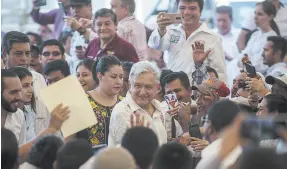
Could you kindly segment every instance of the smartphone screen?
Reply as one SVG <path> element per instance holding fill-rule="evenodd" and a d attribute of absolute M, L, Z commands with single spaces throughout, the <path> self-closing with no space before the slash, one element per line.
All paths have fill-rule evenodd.
<path fill-rule="evenodd" d="M 191 137 L 193 137 L 197 138 L 202 139 L 202 135 L 200 131 L 199 125 L 197 124 L 192 124 L 194 125 L 190 125 L 189 128 L 189 133 Z"/>
<path fill-rule="evenodd" d="M 256 77 L 256 71 L 255 67 L 251 64 L 250 63 L 246 63 L 245 65 L 248 76 L 252 77 L 252 78 Z"/>
<path fill-rule="evenodd" d="M 64 17 L 65 19 L 66 16 L 65 9 L 62 3 L 63 2 L 58 2 L 59 7 L 61 10 Z"/>
<path fill-rule="evenodd" d="M 46 4 L 46 0 L 36 0 L 34 3 L 35 7 L 39 7 L 47 5 Z"/>

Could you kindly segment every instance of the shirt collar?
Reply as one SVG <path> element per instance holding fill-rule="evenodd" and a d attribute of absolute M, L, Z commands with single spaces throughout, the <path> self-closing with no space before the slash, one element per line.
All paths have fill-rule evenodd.
<path fill-rule="evenodd" d="M 268 72 L 272 71 L 278 67 L 286 67 L 287 69 L 287 64 L 284 62 L 281 62 L 277 63 L 273 65 L 270 67 L 269 66 Z"/>
<path fill-rule="evenodd" d="M 109 50 L 113 49 L 113 48 L 116 44 L 119 38 L 117 34 L 116 34 L 113 40 L 107 44 L 106 48 L 102 50 Z M 98 41 L 98 46 L 100 50 L 101 42 L 100 37 L 96 40 Z"/>
<path fill-rule="evenodd" d="M 124 18 L 120 21 L 119 22 L 120 25 L 122 23 L 130 20 L 134 20 L 135 18 L 135 16 L 133 15 L 131 16 L 129 16 Z"/>
<path fill-rule="evenodd" d="M 143 110 L 134 100 L 132 97 L 131 93 L 129 91 L 126 95 L 125 100 L 126 100 L 128 105 L 131 109 L 132 112 L 139 110 Z M 161 112 L 161 107 L 160 102 L 154 99 L 151 102 L 151 103 L 155 108 L 157 111 Z"/>
<path fill-rule="evenodd" d="M 201 22 L 200 22 L 200 26 L 191 34 L 197 34 L 195 33 L 203 32 L 207 33 L 212 34 L 210 28 L 209 30 L 206 24 L 207 23 Z M 173 25 L 168 26 L 171 28 L 169 29 L 183 31 L 184 33 L 183 25 L 181 24 L 176 24 L 178 25 L 173 24 Z"/>

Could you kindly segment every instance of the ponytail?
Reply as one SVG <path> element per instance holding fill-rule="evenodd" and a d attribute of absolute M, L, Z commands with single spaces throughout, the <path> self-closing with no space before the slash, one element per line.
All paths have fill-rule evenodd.
<path fill-rule="evenodd" d="M 271 28 L 276 32 L 277 36 L 281 36 L 280 31 L 275 21 L 273 20 L 275 19 L 272 19 L 270 25 L 271 23 Z"/>

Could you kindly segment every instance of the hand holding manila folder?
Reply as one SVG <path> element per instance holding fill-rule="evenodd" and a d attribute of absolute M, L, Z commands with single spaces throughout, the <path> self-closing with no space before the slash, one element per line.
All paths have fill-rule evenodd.
<path fill-rule="evenodd" d="M 94 113 L 87 96 L 81 86 L 76 77 L 72 76 L 67 77 L 41 90 L 40 93 L 42 99 L 48 108 L 50 113 L 58 104 L 63 103 L 63 105 L 68 106 L 70 110 L 70 116 L 68 120 L 63 123 L 61 130 L 63 134 L 64 138 L 76 133 L 84 129 L 97 124 L 97 119 Z"/>

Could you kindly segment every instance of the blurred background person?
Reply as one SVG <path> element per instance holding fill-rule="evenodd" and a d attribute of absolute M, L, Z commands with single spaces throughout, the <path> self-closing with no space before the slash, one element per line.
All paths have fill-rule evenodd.
<path fill-rule="evenodd" d="M 40 13 L 40 7 L 36 7 L 35 4 L 36 0 L 32 0 L 33 4 L 33 8 L 31 13 L 30 13 L 32 17 L 35 22 L 41 25 L 45 25 L 52 24 L 54 25 L 54 30 L 53 35 L 49 38 L 52 38 L 57 39 L 62 31 L 64 27 L 64 16 L 63 12 L 61 8 L 54 9 L 46 13 Z M 59 0 L 57 1 L 62 2 L 65 11 L 65 15 L 69 15 L 70 14 L 69 10 L 68 0 Z M 42 34 L 41 35 L 42 37 L 46 37 Z M 48 40 L 49 39 L 43 38 L 44 40 Z"/>
<path fill-rule="evenodd" d="M 238 51 L 237 48 L 236 43 L 239 33 L 240 30 L 235 28 L 232 26 L 233 18 L 233 14 L 232 7 L 228 6 L 221 6 L 216 8 L 216 17 L 215 15 L 216 21 L 216 33 L 221 37 L 222 41 L 223 48 L 225 53 L 225 58 L 227 65 L 229 61 L 230 61 L 238 55 Z"/>
<path fill-rule="evenodd" d="M 36 45 L 38 48 L 42 43 L 42 39 L 40 35 L 36 33 L 32 32 L 27 32 L 26 34 L 28 37 L 30 41 L 31 46 L 32 45 Z"/>
<path fill-rule="evenodd" d="M 117 29 L 117 34 L 122 38 L 133 45 L 135 47 L 139 60 L 146 60 L 147 58 L 147 49 L 146 34 L 145 27 L 142 23 L 138 21 L 134 15 L 136 7 L 136 5 L 135 0 L 111 0 L 110 5 L 111 3 L 111 8 L 113 11 L 117 16 L 117 22 L 118 20 Z"/>
<path fill-rule="evenodd" d="M 97 81 L 95 81 L 93 76 L 92 69 L 93 71 L 93 66 L 97 66 L 95 64 L 96 62 L 90 59 L 83 59 L 78 65 L 76 69 L 76 75 L 79 81 L 83 88 L 86 92 L 93 90 L 97 87 Z"/>
<path fill-rule="evenodd" d="M 39 35 L 40 35 L 43 41 L 51 39 L 53 39 L 53 34 L 52 36 L 53 31 L 50 27 L 49 25 L 40 25 L 39 29 L 38 32 L 39 30 Z"/>
<path fill-rule="evenodd" d="M 248 41 L 248 36 L 254 32 L 256 30 L 257 26 L 257 25 L 253 19 L 255 14 L 253 13 L 250 14 L 252 15 L 247 15 L 247 16 L 242 23 L 242 29 L 239 37 L 237 43 L 238 47 L 240 51 L 244 50 Z M 287 38 L 287 17 L 286 15 L 287 9 L 283 4 L 284 2 L 286 6 L 286 2 L 278 0 L 273 0 L 269 1 L 272 2 L 276 9 L 277 13 L 274 19 L 274 20 L 278 26 L 280 32 L 282 37 Z"/>

